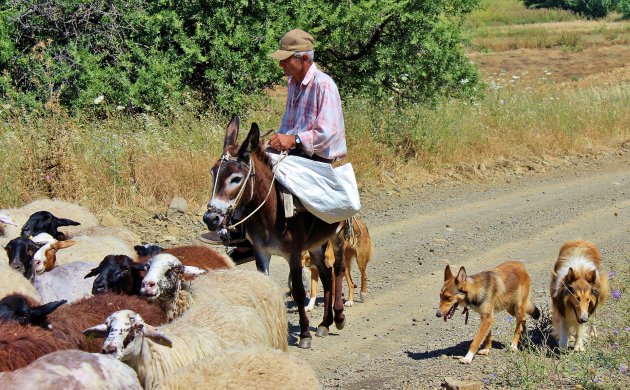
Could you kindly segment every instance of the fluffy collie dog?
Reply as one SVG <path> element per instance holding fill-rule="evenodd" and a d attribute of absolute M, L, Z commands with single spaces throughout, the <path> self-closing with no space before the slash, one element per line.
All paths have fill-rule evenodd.
<path fill-rule="evenodd" d="M 574 351 L 583 352 L 586 329 L 586 324 L 591 318 L 591 334 L 596 337 L 596 332 L 591 317 L 593 317 L 598 306 L 604 303 L 610 293 L 606 274 L 602 269 L 600 252 L 593 243 L 586 241 L 569 241 L 562 246 L 552 274 L 550 289 L 552 300 L 552 318 L 554 333 L 561 349 L 568 349 L 569 334 L 573 329 L 575 333 Z"/>

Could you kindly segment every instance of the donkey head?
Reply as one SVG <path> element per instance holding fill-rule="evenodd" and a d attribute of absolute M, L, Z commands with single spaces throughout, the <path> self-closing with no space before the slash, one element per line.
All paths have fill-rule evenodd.
<path fill-rule="evenodd" d="M 253 123 L 247 136 L 239 148 L 237 144 L 237 140 L 239 128 L 239 120 L 235 114 L 227 128 L 222 156 L 211 169 L 212 185 L 212 196 L 208 204 L 208 211 L 204 214 L 203 219 L 209 230 L 216 231 L 225 223 L 229 223 L 229 219 L 233 217 L 238 218 L 242 207 L 247 201 L 242 199 L 249 182 L 249 177 L 253 174 L 250 156 L 252 151 L 258 148 L 260 133 L 257 123 Z"/>

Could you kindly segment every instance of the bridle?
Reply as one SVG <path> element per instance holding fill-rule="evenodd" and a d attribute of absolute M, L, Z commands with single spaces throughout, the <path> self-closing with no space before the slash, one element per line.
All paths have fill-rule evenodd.
<path fill-rule="evenodd" d="M 255 176 L 255 167 L 250 154 L 247 174 L 241 184 L 237 195 L 228 207 L 223 211 L 213 205 L 217 187 L 220 170 L 223 164 L 232 161 L 244 164 L 236 157 L 231 156 L 228 152 L 219 158 L 219 164 L 215 178 L 212 195 L 208 206 L 208 210 L 218 214 L 223 217 L 223 219 L 220 225 L 223 229 L 230 229 L 240 224 L 240 222 L 232 225 L 227 225 L 232 218 L 241 200 L 248 182 L 251 177 Z M 251 186 L 251 191 L 250 200 L 253 196 L 254 186 Z"/>
<path fill-rule="evenodd" d="M 222 216 L 223 220 L 220 224 L 221 228 L 219 232 L 219 235 L 227 239 L 229 236 L 229 230 L 243 223 L 257 212 L 266 202 L 269 197 L 277 176 L 274 173 L 265 198 L 251 213 L 237 222 L 230 225 L 228 225 L 234 214 L 240 202 L 247 184 L 250 178 L 255 176 L 255 171 L 254 160 L 249 156 L 248 172 L 246 177 L 241 184 L 238 194 L 227 208 L 225 212 L 212 205 L 216 192 L 220 168 L 224 161 L 236 161 L 240 162 L 237 157 L 234 157 L 226 153 L 220 159 L 219 165 L 215 179 L 212 196 L 208 208 L 209 211 L 214 212 Z M 282 152 L 280 158 L 276 161 L 276 165 L 286 157 L 286 152 Z M 253 197 L 254 193 L 254 187 L 252 184 L 251 189 L 250 201 Z"/>

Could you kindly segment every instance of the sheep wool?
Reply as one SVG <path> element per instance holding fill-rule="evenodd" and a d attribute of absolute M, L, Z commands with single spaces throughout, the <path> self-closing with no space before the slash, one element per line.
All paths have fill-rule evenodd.
<path fill-rule="evenodd" d="M 52 353 L 41 357 L 28 366 L 12 372 L 0 373 L 0 382 L 5 389 L 54 389 L 115 390 L 122 389 L 131 390 L 142 389 L 135 373 L 132 369 L 123 363 L 106 355 L 88 353 L 76 350 L 66 350 Z"/>
<path fill-rule="evenodd" d="M 305 362 L 285 352 L 256 346 L 243 349 L 233 349 L 225 353 L 202 359 L 185 368 L 179 370 L 166 378 L 160 389 L 183 390 L 202 388 L 207 389 L 236 390 L 247 389 L 272 390 L 281 389 L 304 390 L 317 390 L 322 388 L 312 368 Z"/>
<path fill-rule="evenodd" d="M 273 347 L 286 351 L 288 347 L 288 337 L 287 318 L 284 295 L 277 283 L 267 276 L 256 271 L 233 269 L 235 270 L 219 270 L 211 271 L 207 274 L 198 276 L 191 284 L 190 289 L 196 304 L 210 303 L 216 299 L 217 289 L 231 304 L 249 307 L 256 309 L 263 320 L 270 336 L 273 341 Z"/>

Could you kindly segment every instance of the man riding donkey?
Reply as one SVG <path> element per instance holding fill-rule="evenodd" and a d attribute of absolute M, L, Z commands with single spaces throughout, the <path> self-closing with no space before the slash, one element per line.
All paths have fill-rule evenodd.
<path fill-rule="evenodd" d="M 268 273 L 271 254 L 281 255 L 289 261 L 296 302 L 300 313 L 300 347 L 310 348 L 310 336 L 304 310 L 303 284 L 301 277 L 301 251 L 306 250 L 323 266 L 325 246 L 329 239 L 333 245 L 341 246 L 337 229 L 340 222 L 352 217 L 361 207 L 351 163 L 333 169 L 331 163 L 346 157 L 345 129 L 339 92 L 332 78 L 317 68 L 314 62 L 314 38 L 300 29 L 288 31 L 280 41 L 280 48 L 271 54 L 279 63 L 288 79 L 288 93 L 285 112 L 279 129 L 268 141 L 265 156 L 255 155 L 259 147 L 259 130 L 255 123 L 241 146 L 236 145 L 238 130 L 238 118 L 234 116 L 227 130 L 223 155 L 212 170 L 214 186 L 212 196 L 204 220 L 211 232 L 202 235 L 202 240 L 218 242 L 237 247 L 229 254 L 238 265 L 254 257 L 259 271 Z M 265 165 L 265 159 L 273 171 L 273 179 L 262 192 L 266 194 L 256 206 L 244 205 L 256 197 L 254 193 L 264 180 L 258 164 Z M 326 335 L 332 319 L 327 316 L 330 303 L 329 299 L 325 305 L 324 329 L 318 328 L 318 335 Z M 343 274 L 342 250 L 335 250 L 334 272 Z M 335 301 L 335 323 L 340 330 L 345 322 L 342 310 Z M 326 298 L 331 288 L 331 281 L 322 279 Z M 268 226 L 268 231 L 260 232 L 271 217 L 276 226 Z M 227 194 L 238 184 L 238 195 L 231 198 Z M 326 278 L 333 276 L 328 268 Z M 266 211 L 274 216 L 265 218 Z"/>

